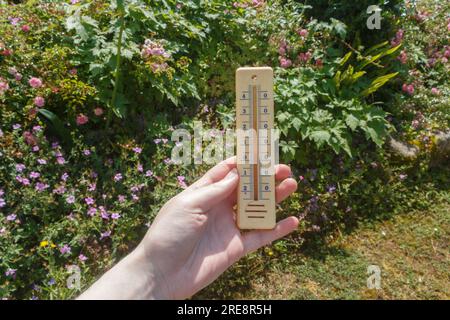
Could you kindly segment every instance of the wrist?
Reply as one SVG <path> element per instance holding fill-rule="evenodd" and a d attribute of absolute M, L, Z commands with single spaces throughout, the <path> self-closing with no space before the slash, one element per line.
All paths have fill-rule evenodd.
<path fill-rule="evenodd" d="M 77 299 L 82 299 L 105 300 L 109 299 L 113 300 L 130 299 L 165 299 L 167 298 L 160 279 L 154 267 L 147 258 L 142 249 L 138 247 L 107 272 Z"/>

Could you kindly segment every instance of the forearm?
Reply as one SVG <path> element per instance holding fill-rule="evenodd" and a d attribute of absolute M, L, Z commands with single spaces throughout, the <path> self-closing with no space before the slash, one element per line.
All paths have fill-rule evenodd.
<path fill-rule="evenodd" d="M 87 290 L 76 299 L 85 300 L 108 300 L 137 299 L 164 299 L 163 290 L 160 290 L 158 283 L 158 278 L 145 256 L 141 253 L 140 248 L 137 248 L 106 273 Z"/>

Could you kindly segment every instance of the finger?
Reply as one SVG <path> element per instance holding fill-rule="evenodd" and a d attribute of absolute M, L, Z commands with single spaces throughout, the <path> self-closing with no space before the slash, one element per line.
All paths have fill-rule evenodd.
<path fill-rule="evenodd" d="M 275 165 L 275 177 L 276 181 L 282 181 L 276 188 L 276 198 L 278 203 L 282 201 L 297 189 L 297 183 L 293 178 L 286 179 L 291 176 L 291 170 L 289 166 L 283 164 Z M 229 200 L 232 205 L 236 204 L 237 200 L 237 193 L 230 196 Z M 283 181 L 289 180 L 287 183 Z"/>
<path fill-rule="evenodd" d="M 189 198 L 189 203 L 192 207 L 200 209 L 200 212 L 205 213 L 213 207 L 228 198 L 233 192 L 235 193 L 238 185 L 239 177 L 238 173 L 236 168 L 233 168 L 222 180 L 191 191 L 187 195 Z"/>
<path fill-rule="evenodd" d="M 299 221 L 296 217 L 291 216 L 278 222 L 276 226 L 273 230 L 259 230 L 251 231 L 243 235 L 244 255 L 254 251 L 261 247 L 270 243 L 273 241 L 283 237 L 295 230 L 298 227 Z"/>
<path fill-rule="evenodd" d="M 202 187 L 208 185 L 212 184 L 221 180 L 234 168 L 236 167 L 236 156 L 232 157 L 222 161 L 204 174 L 203 177 L 198 180 L 189 187 L 189 189 L 197 189 Z"/>
<path fill-rule="evenodd" d="M 284 180 L 277 186 L 276 187 L 276 202 L 278 203 L 284 200 L 285 199 L 291 194 L 297 190 L 297 181 L 292 178 L 288 178 Z"/>
<path fill-rule="evenodd" d="M 291 176 L 291 170 L 289 166 L 282 164 L 278 164 L 280 165 L 275 166 L 275 177 L 276 181 L 282 181 L 287 178 Z"/>

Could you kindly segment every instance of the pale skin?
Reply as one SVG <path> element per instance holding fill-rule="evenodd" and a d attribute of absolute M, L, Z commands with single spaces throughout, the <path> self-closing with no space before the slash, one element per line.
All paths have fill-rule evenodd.
<path fill-rule="evenodd" d="M 234 157 L 221 162 L 211 169 L 201 178 L 165 204 L 162 208 L 138 247 L 106 273 L 77 299 L 183 299 L 188 298 L 215 280 L 229 267 L 243 256 L 292 232 L 297 228 L 299 222 L 296 217 L 289 217 L 279 222 L 273 230 L 256 230 L 243 232 L 237 228 L 233 208 L 236 203 L 236 193 L 239 177 L 236 170 L 236 161 Z M 290 167 L 281 164 L 276 167 L 276 202 L 282 201 L 297 189 L 297 183 L 291 176 Z"/>

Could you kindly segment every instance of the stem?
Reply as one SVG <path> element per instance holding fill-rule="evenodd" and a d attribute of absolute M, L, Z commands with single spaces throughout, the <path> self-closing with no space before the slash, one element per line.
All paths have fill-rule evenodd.
<path fill-rule="evenodd" d="M 111 106 L 108 112 L 107 121 L 106 127 L 109 128 L 111 120 L 111 116 L 112 116 L 111 112 L 116 106 L 116 100 L 118 88 L 118 85 L 120 77 L 121 50 L 122 46 L 122 42 L 123 34 L 125 26 L 124 11 L 123 9 L 119 9 L 120 11 L 120 17 L 119 15 L 120 22 L 120 26 L 118 38 L 117 51 L 116 59 L 115 74 L 115 78 L 113 91 L 111 99 L 110 106 Z"/>

